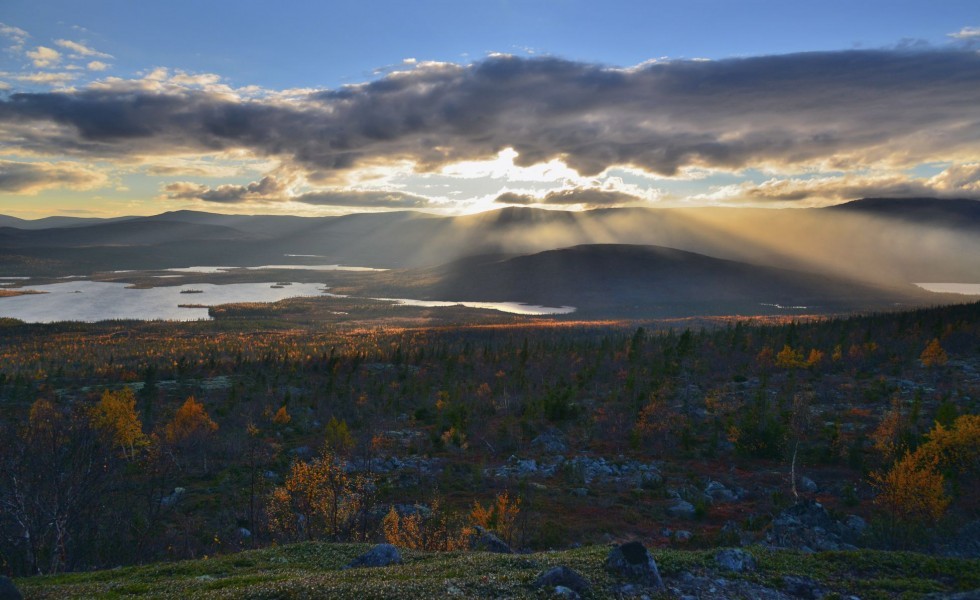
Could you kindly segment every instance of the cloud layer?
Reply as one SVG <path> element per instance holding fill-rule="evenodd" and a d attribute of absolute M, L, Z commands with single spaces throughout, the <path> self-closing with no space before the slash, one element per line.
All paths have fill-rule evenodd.
<path fill-rule="evenodd" d="M 52 163 L 44 162 L 26 163 L 4 160 L 0 160 L 0 192 L 10 192 L 28 194 L 34 194 L 45 189 L 68 187 L 80 189 L 91 189 L 107 183 L 108 179 L 104 174 L 86 167 L 72 163 Z"/>
<path fill-rule="evenodd" d="M 659 174 L 672 175 L 684 167 L 740 168 L 759 165 L 909 163 L 977 153 L 980 118 L 980 56 L 968 51 L 850 51 L 710 61 L 672 61 L 623 70 L 561 60 L 494 57 L 470 66 L 428 65 L 343 90 L 312 93 L 294 103 L 233 98 L 205 90 L 179 87 L 149 91 L 108 86 L 77 91 L 14 95 L 0 103 L 0 126 L 23 135 L 25 148 L 54 154 L 69 150 L 107 155 L 167 153 L 192 149 L 201 152 L 240 148 L 262 155 L 283 157 L 313 170 L 349 169 L 365 161 L 408 159 L 429 170 L 456 161 L 489 157 L 505 147 L 514 147 L 522 166 L 559 158 L 588 176 L 614 165 L 634 165 Z M 31 133 L 38 122 L 54 126 Z"/>
<path fill-rule="evenodd" d="M 919 194 L 924 187 L 977 195 L 976 178 L 951 177 L 980 154 L 980 53 L 949 47 L 942 50 L 839 51 L 707 61 L 681 60 L 649 63 L 626 69 L 548 58 L 491 57 L 469 65 L 419 63 L 372 82 L 336 90 L 286 93 L 230 89 L 214 76 L 151 74 L 142 80 L 109 79 L 78 90 L 12 94 L 0 100 L 0 136 L 9 155 L 76 157 L 124 162 L 166 157 L 240 152 L 247 156 L 272 159 L 308 180 L 343 187 L 344 174 L 359 168 L 408 163 L 416 172 L 434 172 L 450 164 L 494 158 L 505 147 L 517 150 L 516 165 L 523 167 L 559 160 L 587 178 L 619 165 L 675 178 L 691 168 L 735 172 L 748 168 L 790 177 L 728 189 L 749 198 L 789 200 L 823 194 L 841 198 L 861 192 Z M 284 182 L 271 177 L 248 185 L 211 187 L 183 181 L 166 186 L 168 197 L 227 203 L 288 199 L 313 204 L 414 205 L 426 199 L 401 192 L 314 192 L 264 188 Z M 953 170 L 947 182 L 866 177 L 863 181 L 799 178 L 801 172 L 900 172 L 925 163 L 948 163 Z M 629 194 L 606 190 L 572 190 L 537 196 L 511 194 L 498 202 L 602 206 L 632 201 Z M 76 56 L 107 57 L 83 44 L 58 39 L 57 45 Z M 35 63 L 59 60 L 56 50 L 38 47 Z M 101 61 L 91 61 L 89 69 L 103 68 Z"/>

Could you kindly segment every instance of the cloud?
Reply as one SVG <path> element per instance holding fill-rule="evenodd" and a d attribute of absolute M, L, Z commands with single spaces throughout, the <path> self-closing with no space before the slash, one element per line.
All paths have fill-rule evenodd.
<path fill-rule="evenodd" d="M 101 61 L 91 61 L 86 65 L 89 70 L 94 71 L 103 71 L 109 68 L 108 64 Z"/>
<path fill-rule="evenodd" d="M 95 50 L 81 43 L 63 39 L 55 40 L 55 44 L 73 53 L 74 57 L 113 58 L 112 55 Z"/>
<path fill-rule="evenodd" d="M 746 182 L 721 187 L 710 193 L 696 196 L 697 199 L 721 201 L 816 201 L 823 203 L 847 201 L 867 197 L 905 197 L 980 198 L 980 163 L 970 163 L 951 166 L 933 177 L 925 178 L 909 177 L 901 173 L 866 175 L 846 175 L 803 178 L 773 178 L 762 183 Z"/>
<path fill-rule="evenodd" d="M 967 41 L 980 40 L 980 27 L 963 27 L 960 31 L 948 34 L 948 37 L 963 41 Z"/>
<path fill-rule="evenodd" d="M 296 180 L 289 178 L 281 179 L 274 175 L 267 175 L 259 181 L 243 185 L 227 184 L 213 187 L 187 182 L 178 182 L 166 185 L 162 188 L 169 200 L 197 200 L 206 202 L 228 204 L 253 203 L 274 203 L 295 202 L 312 205 L 369 208 L 422 208 L 432 205 L 431 201 L 425 197 L 397 191 L 375 190 L 323 190 L 294 193 L 290 190 Z"/>
<path fill-rule="evenodd" d="M 77 78 L 76 74 L 68 72 L 38 72 L 36 73 L 29 73 L 12 76 L 19 81 L 36 84 L 51 85 L 65 84 Z"/>
<path fill-rule="evenodd" d="M 586 188 L 575 188 L 571 189 L 550 191 L 541 197 L 530 194 L 524 194 L 507 191 L 501 194 L 494 200 L 495 203 L 525 205 L 538 204 L 567 206 L 574 205 L 581 205 L 590 208 L 618 206 L 645 202 L 642 198 L 621 191 Z"/>
<path fill-rule="evenodd" d="M 105 185 L 108 180 L 105 174 L 77 164 L 68 162 L 53 163 L 45 162 L 32 163 L 0 160 L 0 192 L 32 195 L 46 189 L 62 188 L 81 189 L 92 189 Z"/>
<path fill-rule="evenodd" d="M 43 46 L 38 46 L 35 50 L 26 52 L 27 57 L 32 60 L 33 65 L 38 68 L 47 68 L 57 65 L 61 59 L 61 54 L 56 50 Z"/>
<path fill-rule="evenodd" d="M 7 50 L 14 52 L 18 52 L 22 51 L 27 40 L 30 36 L 25 30 L 2 23 L 0 23 L 0 37 L 4 37 L 10 41 L 10 44 Z"/>
<path fill-rule="evenodd" d="M 163 72 L 143 80 L 102 82 L 77 91 L 14 94 L 0 102 L 0 134 L 34 153 L 110 158 L 238 151 L 279 160 L 319 180 L 366 165 L 407 162 L 421 172 L 435 172 L 452 163 L 493 159 L 504 148 L 515 149 L 518 168 L 558 160 L 588 177 L 615 166 L 628 166 L 663 176 L 679 176 L 689 169 L 739 170 L 751 167 L 792 173 L 807 169 L 859 170 L 909 167 L 928 161 L 962 162 L 980 154 L 980 54 L 960 49 L 822 52 L 708 61 L 682 60 L 646 63 L 626 70 L 558 59 L 494 56 L 468 66 L 424 63 L 365 84 L 285 97 L 237 94 L 208 76 L 184 76 L 178 81 Z"/>

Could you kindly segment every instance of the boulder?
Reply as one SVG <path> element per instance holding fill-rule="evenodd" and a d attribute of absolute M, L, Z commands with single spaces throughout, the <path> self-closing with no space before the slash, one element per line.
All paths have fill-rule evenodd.
<path fill-rule="evenodd" d="M 715 562 L 724 569 L 737 573 L 755 570 L 756 566 L 756 562 L 753 556 L 749 553 L 740 549 L 723 549 L 715 555 Z"/>
<path fill-rule="evenodd" d="M 12 580 L 5 576 L 0 576 L 0 600 L 22 600 L 23 597 L 18 589 L 14 584 Z"/>
<path fill-rule="evenodd" d="M 811 500 L 807 500 L 792 506 L 780 513 L 772 522 L 766 534 L 766 543 L 769 547 L 798 549 L 806 552 L 852 550 L 856 547 L 844 541 L 843 536 L 846 532 L 845 526 L 833 519 L 822 505 Z"/>
<path fill-rule="evenodd" d="M 512 554 L 513 550 L 506 543 L 493 533 L 481 527 L 478 526 L 474 528 L 474 532 L 470 537 L 470 549 L 473 550 L 504 554 Z"/>
<path fill-rule="evenodd" d="M 390 544 L 378 544 L 370 550 L 353 561 L 344 567 L 344 569 L 374 567 L 383 567 L 395 564 L 401 564 L 402 560 L 400 553 L 396 547 Z"/>
<path fill-rule="evenodd" d="M 669 515 L 679 518 L 693 518 L 696 513 L 696 509 L 694 505 L 682 499 L 678 499 L 666 509 Z"/>
<path fill-rule="evenodd" d="M 657 589 L 664 589 L 664 585 L 655 561 L 646 548 L 639 542 L 630 542 L 613 548 L 607 557 L 604 568 L 613 573 L 631 579 L 638 580 Z"/>
<path fill-rule="evenodd" d="M 574 570 L 568 567 L 562 566 L 558 566 L 545 571 L 536 578 L 532 585 L 536 588 L 555 588 L 562 587 L 570 590 L 580 595 L 586 594 L 590 591 L 591 586 L 587 580 Z"/>
<path fill-rule="evenodd" d="M 807 577 L 789 576 L 783 576 L 783 587 L 785 591 L 793 596 L 809 600 L 819 600 L 824 597 L 825 593 L 821 586 L 815 581 Z"/>

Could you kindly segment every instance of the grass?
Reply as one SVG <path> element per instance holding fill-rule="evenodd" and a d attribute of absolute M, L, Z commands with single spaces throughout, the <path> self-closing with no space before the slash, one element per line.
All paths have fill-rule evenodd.
<path fill-rule="evenodd" d="M 26 598 L 230 598 L 273 599 L 302 598 L 423 598 L 446 597 L 484 598 L 546 598 L 549 592 L 535 590 L 531 584 L 538 574 L 552 566 L 565 565 L 577 570 L 592 583 L 595 598 L 615 598 L 618 581 L 602 569 L 609 547 L 596 546 L 564 551 L 517 555 L 500 555 L 476 552 L 446 553 L 402 552 L 405 564 L 386 568 L 341 570 L 342 566 L 371 547 L 363 544 L 332 544 L 311 542 L 197 560 L 20 579 L 15 581 Z M 740 577 L 779 589 L 783 575 L 807 576 L 818 581 L 827 589 L 842 596 L 853 594 L 867 600 L 894 598 L 918 598 L 933 592 L 952 592 L 980 588 L 980 560 L 941 558 L 918 554 L 874 551 L 833 552 L 813 554 L 752 548 L 759 565 L 758 571 L 741 575 L 718 572 L 713 560 L 714 550 L 694 551 L 658 550 L 653 553 L 667 583 L 684 571 L 717 577 Z"/>

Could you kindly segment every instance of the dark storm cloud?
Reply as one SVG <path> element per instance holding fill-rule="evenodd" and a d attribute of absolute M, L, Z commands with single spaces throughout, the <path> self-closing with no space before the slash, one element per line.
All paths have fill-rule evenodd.
<path fill-rule="evenodd" d="M 227 184 L 213 187 L 187 182 L 178 182 L 166 185 L 163 189 L 169 199 L 182 200 L 199 200 L 207 202 L 231 204 L 248 202 L 271 203 L 293 201 L 312 205 L 365 207 L 380 208 L 421 208 L 432 204 L 429 200 L 423 197 L 401 192 L 389 191 L 332 190 L 290 194 L 285 183 L 274 176 L 265 176 L 260 181 L 242 185 Z"/>
<path fill-rule="evenodd" d="M 417 162 L 421 169 L 434 169 L 450 162 L 491 157 L 506 146 L 517 149 L 519 166 L 560 158 L 587 176 L 611 166 L 629 164 L 668 176 L 689 165 L 735 169 L 763 164 L 775 166 L 820 162 L 826 167 L 844 170 L 877 163 L 911 164 L 931 160 L 951 160 L 980 152 L 980 55 L 960 50 L 927 51 L 885 50 L 811 53 L 709 61 L 670 61 L 621 70 L 552 58 L 493 57 L 469 66 L 438 65 L 392 74 L 372 83 L 309 95 L 297 101 L 231 98 L 227 93 L 170 86 L 161 91 L 107 86 L 76 91 L 13 95 L 0 102 L 0 130 L 10 148 L 41 153 L 117 157 L 244 149 L 261 156 L 272 156 L 321 175 L 363 164 L 405 159 Z"/>
<path fill-rule="evenodd" d="M 495 199 L 496 203 L 521 205 L 540 204 L 546 204 L 564 206 L 581 204 L 590 207 L 617 206 L 626 204 L 642 202 L 642 198 L 626 193 L 617 191 L 583 188 L 579 189 L 556 190 L 548 193 L 543 197 L 538 197 L 531 195 L 508 192 L 501 194 Z"/>
<path fill-rule="evenodd" d="M 32 194 L 45 189 L 68 187 L 83 188 L 91 188 L 106 183 L 106 176 L 98 172 L 74 163 L 49 163 L 35 162 L 31 163 L 0 160 L 0 192 L 6 192 Z"/>

